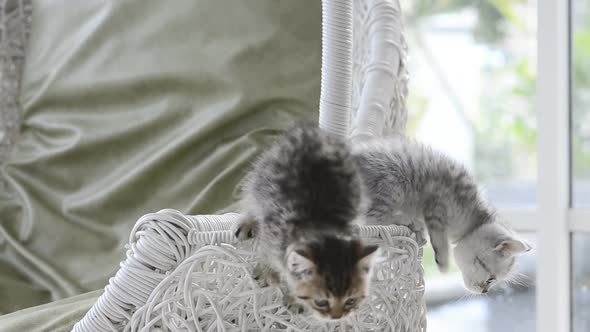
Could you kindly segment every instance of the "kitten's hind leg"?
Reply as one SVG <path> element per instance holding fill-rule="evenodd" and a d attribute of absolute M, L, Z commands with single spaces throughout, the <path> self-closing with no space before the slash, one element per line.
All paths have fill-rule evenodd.
<path fill-rule="evenodd" d="M 235 237 L 242 241 L 250 239 L 255 237 L 256 235 L 258 225 L 255 219 L 251 216 L 247 214 L 243 214 L 238 220 L 233 230 Z"/>
<path fill-rule="evenodd" d="M 430 241 L 434 251 L 436 264 L 441 272 L 447 272 L 449 267 L 450 261 L 450 251 L 448 239 L 446 229 L 440 225 L 441 222 L 437 219 L 426 219 Z"/>
<path fill-rule="evenodd" d="M 416 239 L 417 243 L 421 245 L 425 244 L 426 240 L 426 232 L 425 225 L 423 221 L 416 218 L 413 218 L 408 226 L 412 232 L 416 235 Z"/>

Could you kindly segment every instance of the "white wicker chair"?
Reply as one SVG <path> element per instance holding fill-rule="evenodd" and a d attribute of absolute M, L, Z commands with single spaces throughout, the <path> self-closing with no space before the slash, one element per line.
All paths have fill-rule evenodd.
<path fill-rule="evenodd" d="M 380 244 L 386 259 L 376 267 L 370 297 L 356 312 L 344 320 L 329 323 L 318 321 L 306 315 L 293 315 L 282 306 L 280 291 L 274 287 L 260 288 L 250 275 L 256 258 L 254 241 L 238 243 L 230 230 L 238 214 L 188 216 L 172 209 L 142 216 L 131 232 L 126 259 L 97 302 L 80 322 L 75 325 L 74 331 L 347 331 L 426 331 L 422 258 L 422 245 L 408 229 L 402 226 L 360 226 L 361 235 L 368 240 Z M 320 127 L 336 135 L 353 139 L 383 135 L 389 132 L 404 132 L 406 119 L 405 98 L 407 91 L 407 75 L 405 65 L 406 48 L 401 29 L 401 14 L 398 0 L 323 0 L 323 49 L 320 112 Z"/>

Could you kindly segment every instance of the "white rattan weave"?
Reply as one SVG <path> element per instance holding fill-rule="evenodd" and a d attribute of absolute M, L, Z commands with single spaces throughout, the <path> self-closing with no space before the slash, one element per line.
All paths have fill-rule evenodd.
<path fill-rule="evenodd" d="M 421 243 L 417 243 L 413 234 L 404 226 L 361 226 L 360 231 L 366 239 L 379 243 L 385 254 L 384 260 L 376 267 L 369 300 L 347 319 L 333 323 L 319 322 L 307 315 L 291 315 L 282 305 L 282 294 L 274 287 L 259 288 L 250 273 L 256 263 L 255 242 L 236 243 L 230 230 L 238 214 L 187 216 L 170 209 L 141 217 L 131 234 L 126 259 L 97 302 L 74 328 L 75 332 L 114 331 L 376 331 L 423 332 L 426 328 Z M 397 0 L 323 0 L 322 71 L 319 126 L 332 134 L 353 139 L 404 132 L 406 120 L 405 100 L 407 93 L 406 47 L 402 32 L 400 7 Z"/>
<path fill-rule="evenodd" d="M 355 313 L 345 320 L 334 323 L 321 322 L 306 315 L 293 315 L 282 306 L 282 294 L 276 287 L 259 288 L 251 273 L 256 261 L 255 242 L 237 243 L 230 229 L 234 221 L 238 218 L 238 214 L 187 216 L 173 209 L 143 216 L 137 223 L 130 237 L 130 245 L 126 260 L 117 274 L 110 282 L 98 302 L 76 326 L 74 331 L 156 331 L 160 329 L 172 331 L 421 331 L 415 328 L 424 325 L 424 308 L 422 304 L 424 286 L 422 281 L 421 248 L 408 229 L 402 226 L 360 226 L 361 236 L 371 242 L 379 243 L 384 253 L 384 259 L 376 265 L 370 298 Z"/>
<path fill-rule="evenodd" d="M 352 91 L 352 126 L 350 135 L 354 139 L 376 136 L 381 136 L 393 133 L 404 135 L 407 121 L 406 99 L 408 91 L 407 46 L 402 30 L 402 14 L 398 0 L 354 0 L 354 33 Z"/>
<path fill-rule="evenodd" d="M 406 99 L 408 92 L 407 45 L 403 34 L 401 8 L 398 0 L 323 0 L 322 57 L 322 72 L 319 126 L 329 132 L 342 137 L 350 136 L 354 139 L 395 133 L 404 134 L 407 120 Z"/>

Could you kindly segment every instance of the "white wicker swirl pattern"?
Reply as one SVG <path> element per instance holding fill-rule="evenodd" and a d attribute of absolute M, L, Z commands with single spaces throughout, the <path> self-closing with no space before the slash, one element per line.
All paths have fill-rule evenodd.
<path fill-rule="evenodd" d="M 237 243 L 230 229 L 238 214 L 186 216 L 175 210 L 165 210 L 142 217 L 137 223 L 130 237 L 130 246 L 127 256 L 115 278 L 111 279 L 99 301 L 76 326 L 73 331 L 156 331 L 160 330 L 179 331 L 424 331 L 424 309 L 422 302 L 424 287 L 422 280 L 421 249 L 406 227 L 398 226 L 361 226 L 362 237 L 381 244 L 385 258 L 376 268 L 370 299 L 354 314 L 345 320 L 334 323 L 320 322 L 306 315 L 291 315 L 282 305 L 280 289 L 273 287 L 259 288 L 250 273 L 256 261 L 253 241 Z"/>
<path fill-rule="evenodd" d="M 423 332 L 426 328 L 421 243 L 403 226 L 362 226 L 363 236 L 379 243 L 385 250 L 385 260 L 377 267 L 369 301 L 353 315 L 338 323 L 321 323 L 305 315 L 292 315 L 283 308 L 280 291 L 274 287 L 259 288 L 249 274 L 255 264 L 254 243 L 236 243 L 230 230 L 237 215 L 186 216 L 174 210 L 165 210 L 144 216 L 137 223 L 131 234 L 127 258 L 100 298 L 83 319 L 75 325 L 74 331 L 323 331 L 388 331 Z M 406 48 L 401 29 L 401 14 L 398 0 L 323 0 L 323 31 L 322 88 L 320 102 L 320 128 L 342 137 L 352 135 L 352 139 L 404 132 L 406 119 L 405 98 L 407 93 Z M 352 23 L 354 19 L 354 46 Z"/>
<path fill-rule="evenodd" d="M 402 14 L 400 5 L 398 0 L 354 0 L 354 33 L 352 91 L 352 126 L 350 134 L 353 140 L 376 136 L 381 136 L 393 133 L 404 135 L 407 121 L 406 99 L 408 94 L 407 45 L 402 31 Z"/>
<path fill-rule="evenodd" d="M 319 127 L 334 135 L 344 138 L 349 137 L 352 83 L 353 25 L 353 0 L 322 0 L 322 56 L 321 79 L 321 89 L 319 109 Z"/>
<path fill-rule="evenodd" d="M 358 139 L 395 133 L 404 135 L 407 119 L 406 100 L 408 91 L 407 87 L 409 78 L 407 67 L 407 45 L 403 35 L 401 7 L 398 0 L 323 0 L 322 57 L 322 72 L 319 126 L 327 131 L 339 136 Z"/>

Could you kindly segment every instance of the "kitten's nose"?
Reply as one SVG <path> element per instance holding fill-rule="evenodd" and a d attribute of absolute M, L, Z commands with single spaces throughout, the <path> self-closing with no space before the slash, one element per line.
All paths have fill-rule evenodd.
<path fill-rule="evenodd" d="M 486 294 L 488 291 L 488 289 L 487 288 L 483 288 L 482 290 L 482 294 Z"/>
<path fill-rule="evenodd" d="M 343 312 L 341 311 L 330 312 L 330 317 L 333 319 L 339 319 L 343 316 Z"/>

